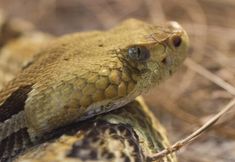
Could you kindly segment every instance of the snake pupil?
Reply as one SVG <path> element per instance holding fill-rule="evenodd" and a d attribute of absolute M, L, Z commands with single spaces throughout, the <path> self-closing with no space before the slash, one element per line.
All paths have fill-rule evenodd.
<path fill-rule="evenodd" d="M 150 56 L 150 52 L 149 51 L 146 47 L 142 46 L 136 46 L 134 47 L 130 47 L 128 50 L 128 54 L 131 59 L 138 61 L 143 61 L 147 60 Z"/>

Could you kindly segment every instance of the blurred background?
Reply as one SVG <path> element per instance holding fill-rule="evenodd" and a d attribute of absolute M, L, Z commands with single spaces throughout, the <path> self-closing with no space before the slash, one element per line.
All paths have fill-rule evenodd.
<path fill-rule="evenodd" d="M 123 20 L 132 17 L 156 24 L 159 24 L 169 20 L 179 21 L 189 34 L 191 42 L 189 54 L 189 58 L 200 65 L 195 64 L 188 60 L 177 73 L 163 84 L 153 90 L 145 96 L 147 103 L 167 129 L 170 140 L 174 142 L 184 137 L 197 128 L 209 118 L 221 109 L 228 101 L 234 97 L 235 75 L 235 12 L 235 0 L 127 0 L 123 1 L 113 0 L 98 0 L 100 1 L 89 0 L 0 0 L 0 10 L 9 18 L 20 18 L 30 22 L 39 30 L 51 34 L 58 36 L 73 32 L 92 30 L 102 30 L 110 28 L 114 26 Z M 234 122 L 235 112 L 230 112 L 220 123 L 191 145 L 185 147 L 177 153 L 180 162 L 235 162 L 235 127 Z M 214 76 L 229 83 L 231 85 L 226 91 L 218 85 L 212 82 Z"/>

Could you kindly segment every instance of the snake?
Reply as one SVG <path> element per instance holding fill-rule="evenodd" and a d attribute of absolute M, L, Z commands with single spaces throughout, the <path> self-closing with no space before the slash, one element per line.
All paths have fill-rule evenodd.
<path fill-rule="evenodd" d="M 163 26 L 158 26 L 134 19 L 130 19 L 123 22 L 119 25 L 106 31 L 92 31 L 76 33 L 63 36 L 52 41 L 43 49 L 38 52 L 23 68 L 21 72 L 0 91 L 0 156 L 1 161 L 7 161 L 29 147 L 37 144 L 49 137 L 51 133 L 60 128 L 76 122 L 81 123 L 105 113 L 122 108 L 129 104 L 133 103 L 136 97 L 146 92 L 159 83 L 173 74 L 186 58 L 189 44 L 188 36 L 184 29 L 176 22 L 170 22 Z M 122 120 L 129 117 L 127 114 Z"/>

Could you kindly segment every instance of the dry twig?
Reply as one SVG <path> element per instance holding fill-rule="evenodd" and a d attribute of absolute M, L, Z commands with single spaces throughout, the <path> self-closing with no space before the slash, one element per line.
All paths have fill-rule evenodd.
<path fill-rule="evenodd" d="M 153 155 L 149 156 L 151 160 L 152 161 L 156 160 L 165 156 L 176 151 L 177 151 L 184 146 L 192 142 L 199 137 L 206 131 L 214 125 L 219 119 L 220 118 L 227 112 L 235 105 L 235 98 L 234 98 L 218 113 L 202 126 L 191 134 L 185 138 L 177 142 L 171 146 Z"/>

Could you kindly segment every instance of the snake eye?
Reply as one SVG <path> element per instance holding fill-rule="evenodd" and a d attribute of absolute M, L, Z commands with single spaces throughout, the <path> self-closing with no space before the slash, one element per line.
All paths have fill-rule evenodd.
<path fill-rule="evenodd" d="M 132 59 L 138 61 L 145 61 L 150 57 L 150 53 L 148 49 L 146 47 L 142 46 L 133 46 L 135 47 L 130 47 L 128 50 L 128 56 Z"/>
<path fill-rule="evenodd" d="M 173 36 L 171 40 L 172 40 L 172 43 L 175 48 L 179 47 L 181 45 L 182 41 L 181 37 L 176 35 L 174 36 Z"/>

